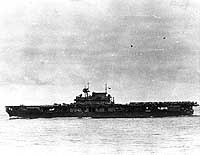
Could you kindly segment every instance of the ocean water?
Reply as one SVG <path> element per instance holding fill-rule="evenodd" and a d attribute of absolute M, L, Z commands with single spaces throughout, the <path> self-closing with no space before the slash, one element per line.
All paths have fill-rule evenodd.
<path fill-rule="evenodd" d="M 0 111 L 0 146 L 1 154 L 30 154 L 38 155 L 61 154 L 66 155 L 70 154 L 92 155 L 96 154 L 103 155 L 115 155 L 152 154 L 179 154 L 183 155 L 196 154 L 200 154 L 200 121 L 199 108 L 196 108 L 196 112 L 194 116 L 190 117 L 177 117 L 155 118 L 140 118 L 106 119 L 76 118 L 54 118 L 24 119 L 10 119 L 3 108 Z"/>

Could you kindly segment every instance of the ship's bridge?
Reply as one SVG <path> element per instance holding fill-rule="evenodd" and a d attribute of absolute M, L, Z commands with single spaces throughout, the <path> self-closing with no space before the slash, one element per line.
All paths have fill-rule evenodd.
<path fill-rule="evenodd" d="M 98 92 L 100 93 L 93 92 L 92 95 L 93 98 L 98 99 L 106 99 L 107 97 L 107 93 L 103 92 Z"/>

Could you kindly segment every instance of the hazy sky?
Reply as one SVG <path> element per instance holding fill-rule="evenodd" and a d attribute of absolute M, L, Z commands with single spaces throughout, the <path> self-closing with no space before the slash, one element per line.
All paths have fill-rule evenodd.
<path fill-rule="evenodd" d="M 110 92 L 115 96 L 117 102 L 123 103 L 134 101 L 146 101 L 183 100 L 199 100 L 200 90 L 200 2 L 197 0 L 26 0 L 22 1 L 0 1 L 0 89 L 1 105 L 17 104 L 50 104 L 55 101 L 60 102 L 72 102 L 75 95 L 79 95 L 85 84 L 90 81 L 92 91 L 104 91 L 104 85 L 106 82 L 112 88 Z"/>

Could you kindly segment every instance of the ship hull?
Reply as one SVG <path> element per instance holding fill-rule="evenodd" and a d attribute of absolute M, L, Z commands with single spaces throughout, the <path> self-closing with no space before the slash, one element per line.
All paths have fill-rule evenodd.
<path fill-rule="evenodd" d="M 148 111 L 122 111 L 118 112 L 114 111 L 110 112 L 106 111 L 102 112 L 90 112 L 76 111 L 71 112 L 69 111 L 65 111 L 66 109 L 66 107 L 61 107 L 63 106 L 58 107 L 54 106 L 50 106 L 47 108 L 45 107 L 47 110 L 44 110 L 44 107 L 38 106 L 30 107 L 32 106 L 7 106 L 6 108 L 6 112 L 8 113 L 10 117 L 29 118 L 44 118 L 63 117 L 76 117 L 83 118 L 81 117 L 101 118 L 140 118 L 157 117 L 161 117 L 178 116 L 182 116 L 186 115 L 188 116 L 193 114 L 193 109 L 182 111 L 174 111 L 158 110 L 150 112 Z M 52 111 L 51 111 L 48 109 L 57 109 Z"/>
<path fill-rule="evenodd" d="M 169 112 L 165 113 L 161 112 L 153 113 L 137 112 L 133 113 L 115 113 L 99 114 L 95 114 L 91 117 L 94 118 L 144 118 L 159 117 L 165 117 L 180 116 L 188 116 L 193 115 L 193 113 L 189 113 L 175 112 Z"/>

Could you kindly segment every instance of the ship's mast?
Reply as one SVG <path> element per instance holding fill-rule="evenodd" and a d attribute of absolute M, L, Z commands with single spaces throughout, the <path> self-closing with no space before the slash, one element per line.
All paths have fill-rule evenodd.
<path fill-rule="evenodd" d="M 85 85 L 85 89 L 84 87 L 83 91 L 85 95 L 85 98 L 88 98 L 88 93 L 90 92 L 89 89 L 89 82 L 86 84 L 88 84 L 88 88 L 87 89 Z"/>
<path fill-rule="evenodd" d="M 88 91 L 89 89 L 89 82 L 87 83 L 88 85 Z"/>
<path fill-rule="evenodd" d="M 105 92 L 107 95 L 107 82 L 105 85 Z"/>

